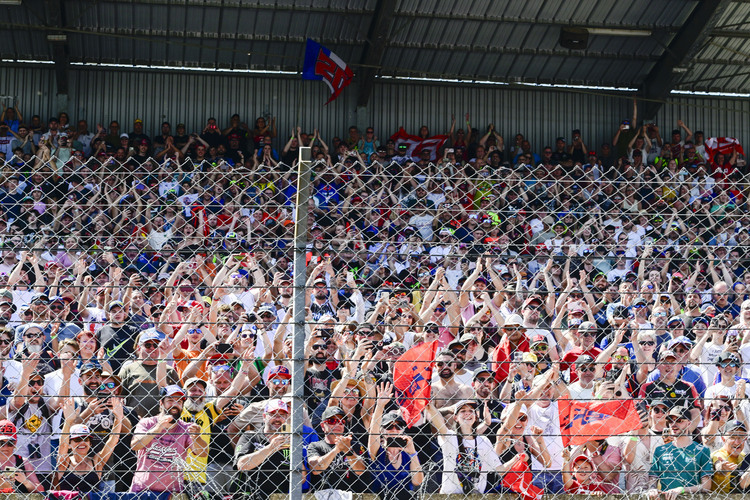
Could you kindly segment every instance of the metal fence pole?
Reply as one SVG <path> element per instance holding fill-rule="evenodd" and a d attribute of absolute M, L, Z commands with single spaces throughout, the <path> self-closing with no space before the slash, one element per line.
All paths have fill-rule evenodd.
<path fill-rule="evenodd" d="M 302 499 L 302 476 L 303 462 L 302 458 L 303 440 L 302 428 L 303 422 L 304 361 L 305 341 L 305 312 L 306 257 L 308 206 L 308 202 L 310 194 L 311 156 L 311 147 L 300 147 L 298 167 L 297 192 L 295 210 L 295 225 L 294 248 L 295 253 L 294 268 L 294 283 L 293 308 L 294 316 L 293 356 L 292 373 L 292 418 L 291 453 L 290 500 L 298 500 Z"/>

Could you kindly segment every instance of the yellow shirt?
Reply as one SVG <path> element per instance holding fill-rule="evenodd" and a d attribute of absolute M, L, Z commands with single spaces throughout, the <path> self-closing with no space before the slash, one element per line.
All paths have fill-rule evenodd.
<path fill-rule="evenodd" d="M 728 494 L 732 491 L 733 485 L 731 481 L 732 475 L 732 471 L 719 472 L 718 470 L 714 472 L 712 479 L 712 491 Z M 716 464 L 719 459 L 738 465 L 742 462 L 746 454 L 742 453 L 736 457 L 731 457 L 723 447 L 722 448 L 712 453 L 711 458 L 715 468 L 716 468 Z"/>
<path fill-rule="evenodd" d="M 213 403 L 207 403 L 202 410 L 194 414 L 183 408 L 182 414 L 180 418 L 185 422 L 198 424 L 202 429 L 201 434 L 202 438 L 210 445 L 211 431 L 211 427 L 218 417 L 218 413 Z M 200 457 L 195 455 L 192 450 L 188 450 L 186 471 L 184 476 L 186 481 L 205 483 L 207 482 L 207 477 L 206 472 L 208 457 Z"/>

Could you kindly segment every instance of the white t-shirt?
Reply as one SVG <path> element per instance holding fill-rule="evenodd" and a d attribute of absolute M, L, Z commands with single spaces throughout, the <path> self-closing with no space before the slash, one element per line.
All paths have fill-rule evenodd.
<path fill-rule="evenodd" d="M 44 385 L 44 394 L 52 396 L 59 395 L 62 384 L 62 370 L 60 369 L 46 375 Z M 84 397 L 84 392 L 83 387 L 80 380 L 79 369 L 76 369 L 71 377 L 70 386 L 70 395 L 74 397 Z M 60 435 L 62 422 L 62 411 L 58 411 L 52 416 L 53 439 L 60 439 Z"/>
<path fill-rule="evenodd" d="M 711 386 L 714 382 L 715 377 L 718 372 L 715 362 L 719 354 L 724 350 L 723 345 L 719 344 L 719 345 L 707 342 L 701 352 L 698 368 L 707 387 Z M 746 344 L 749 348 L 750 348 L 750 345 Z"/>
<path fill-rule="evenodd" d="M 540 328 L 529 328 L 526 330 L 526 334 L 530 342 L 535 335 L 543 335 L 547 339 L 547 343 L 549 347 L 549 350 L 553 350 L 554 347 L 558 345 L 555 337 L 549 330 Z"/>
<path fill-rule="evenodd" d="M 560 426 L 558 408 L 557 402 L 551 402 L 547 408 L 543 408 L 538 404 L 533 404 L 529 409 L 529 420 L 527 426 L 527 430 L 532 426 L 537 426 L 543 430 L 542 435 L 551 458 L 553 464 L 547 469 L 552 470 L 562 470 L 564 460 L 562 459 L 563 444 L 560 432 Z M 532 470 L 547 470 L 532 454 Z"/>
<path fill-rule="evenodd" d="M 487 485 L 487 474 L 496 471 L 501 464 L 500 460 L 488 438 L 480 435 L 473 439 L 464 439 L 463 444 L 467 456 L 462 458 L 465 465 L 478 473 L 473 486 L 476 492 L 484 493 Z M 459 452 L 458 435 L 453 431 L 448 431 L 447 435 L 438 437 L 438 442 L 442 449 L 443 455 L 443 468 L 441 494 L 463 494 L 463 489 L 456 471 Z"/>
<path fill-rule="evenodd" d="M 593 399 L 593 387 L 587 388 L 582 387 L 580 380 L 579 380 L 574 383 L 569 385 L 568 388 L 571 395 L 571 400 L 584 401 L 589 401 Z"/>
<path fill-rule="evenodd" d="M 729 387 L 721 383 L 718 383 L 707 387 L 704 398 L 703 399 L 705 407 L 709 407 L 711 403 L 723 396 L 727 398 L 734 398 L 736 394 L 736 382 L 733 386 Z M 746 391 L 745 389 L 746 396 L 750 396 L 750 386 L 746 386 Z"/>

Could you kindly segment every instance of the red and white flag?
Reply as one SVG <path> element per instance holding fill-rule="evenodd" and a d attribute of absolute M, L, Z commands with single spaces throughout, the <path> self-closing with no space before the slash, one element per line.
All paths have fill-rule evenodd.
<path fill-rule="evenodd" d="M 421 159 L 420 154 L 423 149 L 430 149 L 430 161 L 436 161 L 439 157 L 438 153 L 440 149 L 448 139 L 449 135 L 438 135 L 423 139 L 417 136 L 410 135 L 402 127 L 389 138 L 397 145 L 402 144 L 407 144 L 407 156 L 410 156 L 415 162 Z"/>
<path fill-rule="evenodd" d="M 710 137 L 705 140 L 704 144 L 708 162 L 709 161 L 714 161 L 714 157 L 716 153 L 721 153 L 729 157 L 735 150 L 740 154 L 744 155 L 744 151 L 738 139 L 731 137 Z"/>
<path fill-rule="evenodd" d="M 429 402 L 431 394 L 431 388 L 432 370 L 437 349 L 438 340 L 428 343 L 424 343 L 407 350 L 394 364 L 394 386 L 396 390 L 397 401 L 405 417 L 408 427 L 412 427 L 419 419 L 422 411 Z"/>

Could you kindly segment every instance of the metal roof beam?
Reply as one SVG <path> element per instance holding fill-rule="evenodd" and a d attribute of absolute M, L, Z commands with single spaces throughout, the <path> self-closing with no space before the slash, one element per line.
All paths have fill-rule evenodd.
<path fill-rule="evenodd" d="M 672 69 L 682 65 L 702 47 L 706 39 L 731 0 L 703 0 L 697 4 L 684 24 L 680 29 L 664 52 L 661 58 L 644 80 L 639 93 L 645 100 L 643 107 L 644 118 L 649 119 L 654 117 L 675 85 L 680 75 L 674 73 Z"/>
<path fill-rule="evenodd" d="M 361 70 L 357 80 L 359 90 L 357 102 L 358 107 L 367 106 L 374 84 L 375 77 L 379 70 L 386 50 L 397 4 L 397 0 L 378 0 L 369 26 L 367 38 L 360 61 Z"/>
<path fill-rule="evenodd" d="M 56 93 L 60 96 L 67 95 L 69 88 L 69 61 L 67 41 L 67 36 L 63 29 L 65 25 L 63 0 L 45 0 L 46 22 L 50 30 L 46 33 L 48 42 L 51 46 L 55 68 L 56 82 Z"/>

